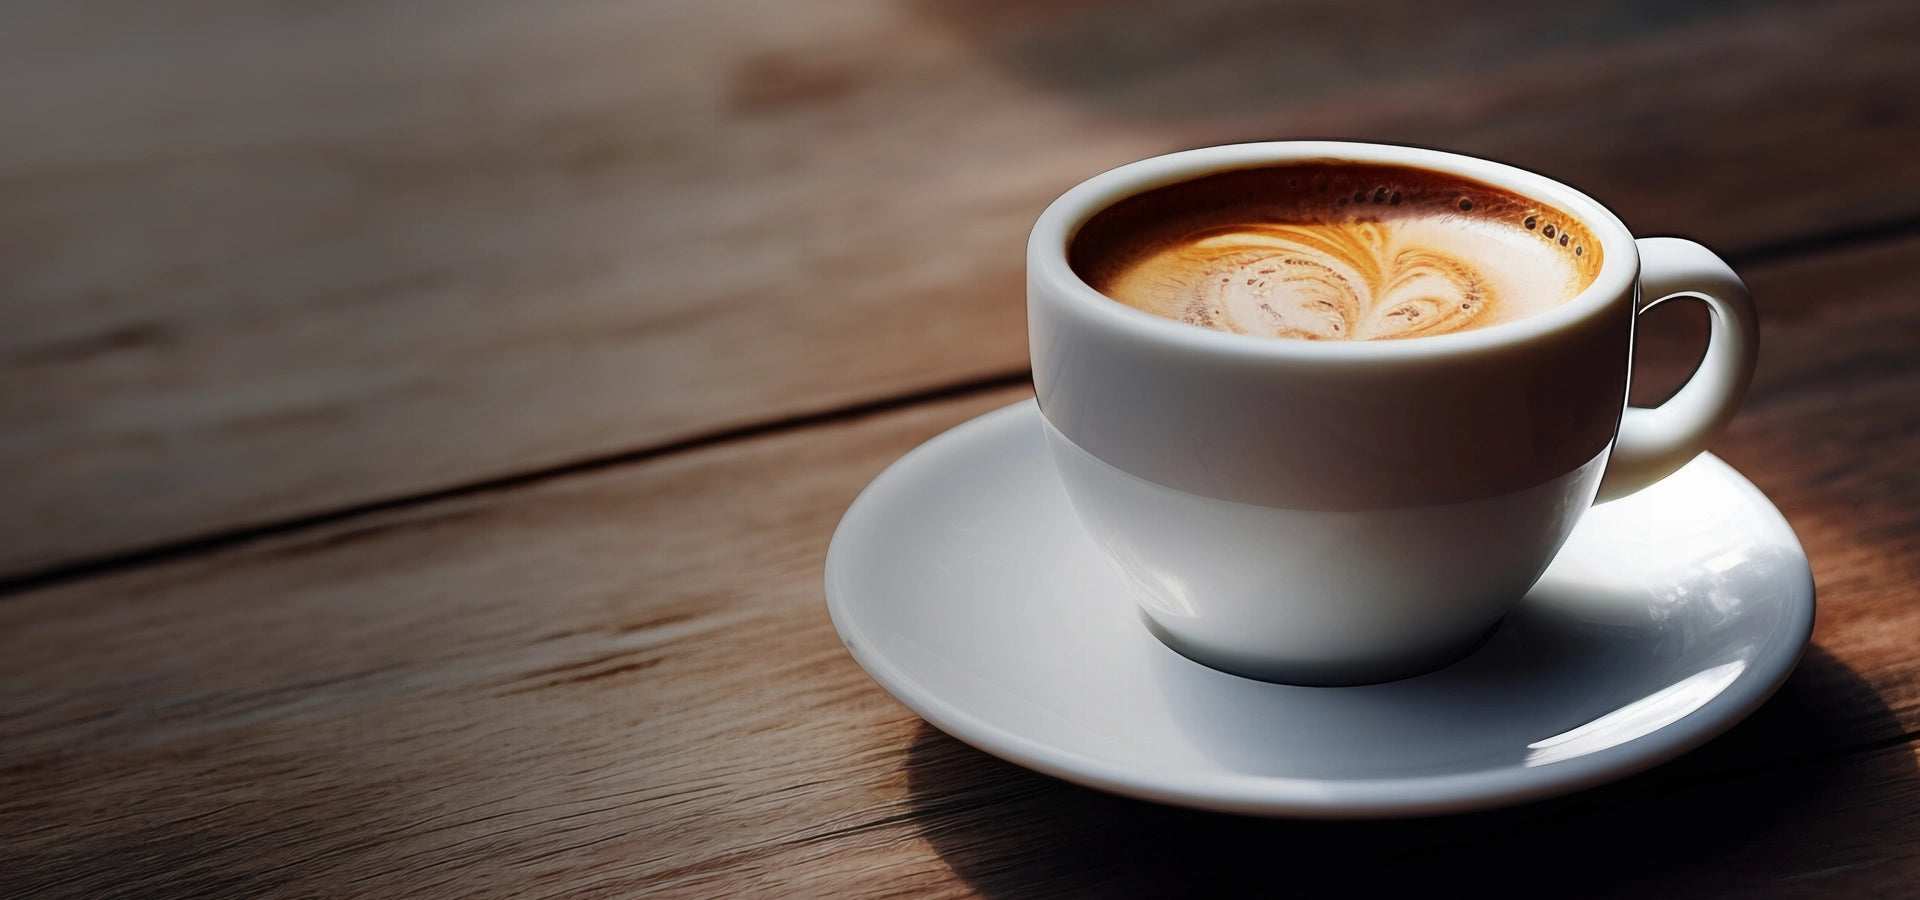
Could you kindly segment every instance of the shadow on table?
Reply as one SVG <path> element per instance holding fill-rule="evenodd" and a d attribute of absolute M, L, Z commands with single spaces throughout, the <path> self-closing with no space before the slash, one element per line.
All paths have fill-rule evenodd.
<path fill-rule="evenodd" d="M 1912 753 L 1861 736 L 1899 735 L 1898 721 L 1871 688 L 1846 666 L 1815 646 L 1783 689 L 1754 716 L 1711 744 L 1654 771 L 1574 796 L 1501 811 L 1426 819 L 1377 822 L 1316 822 L 1263 820 L 1178 809 L 1083 789 L 1000 761 L 923 724 L 906 763 L 913 813 L 923 836 L 957 874 L 986 897 L 1056 896 L 1157 897 L 1218 893 L 1428 892 L 1451 886 L 1479 895 L 1591 895 L 1765 892 L 1863 895 L 1857 889 L 1910 883 L 1917 867 L 1907 850 L 1920 842 L 1920 798 Z"/>

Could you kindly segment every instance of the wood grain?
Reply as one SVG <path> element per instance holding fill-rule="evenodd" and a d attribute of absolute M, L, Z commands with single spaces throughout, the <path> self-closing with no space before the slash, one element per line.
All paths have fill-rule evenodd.
<path fill-rule="evenodd" d="M 819 579 L 827 541 L 846 504 L 887 462 L 943 428 L 1023 395 L 1018 389 L 984 392 L 341 521 L 169 562 L 17 594 L 0 603 L 0 895 L 666 895 L 1162 896 L 1190 889 L 1271 887 L 1277 872 L 1305 891 L 1411 891 L 1436 882 L 1485 894 L 1546 890 L 1568 895 L 1869 896 L 1903 892 L 1920 874 L 1920 760 L 1910 739 L 1920 728 L 1920 615 L 1906 602 L 1920 562 L 1920 486 L 1911 398 L 1920 374 L 1913 240 L 1751 270 L 1765 325 L 1761 373 L 1747 411 L 1718 449 L 1778 500 L 1813 558 L 1821 605 L 1815 648 L 1781 695 L 1757 717 L 1695 755 L 1623 784 L 1520 810 L 1419 822 L 1335 825 L 1256 821 L 1186 812 L 1087 792 L 992 760 L 926 727 L 869 681 L 841 648 L 824 613 Z"/>
<path fill-rule="evenodd" d="M 1882 223 L 1908 228 L 1920 210 L 1914 82 L 1920 14 L 1907 2 L 1634 4 L 1604 8 L 1496 1 L 1474 16 L 1413 3 L 1357 19 L 1328 1 L 1271 8 L 1260 4 L 862 2 L 802 5 L 753 0 L 706 4 L 483 3 L 189 4 L 135 12 L 102 1 L 0 9 L 0 116 L 20 123 L 0 152 L 0 575 L 19 573 L 674 443 L 704 434 L 1016 371 L 1024 365 L 1019 259 L 1027 225 L 1050 197 L 1098 169 L 1177 147 L 1249 138 L 1343 136 L 1433 144 L 1528 165 L 1588 189 L 1644 232 L 1685 232 L 1730 250 L 1749 250 Z"/>
<path fill-rule="evenodd" d="M 871 880 L 857 866 L 876 811 L 907 808 L 898 756 L 916 721 L 864 677 L 833 636 L 821 598 L 821 561 L 835 521 L 858 489 L 891 459 L 955 421 L 1018 398 L 1005 391 L 514 491 L 396 512 L 167 565 L 14 597 L 1 606 L 0 894 L 64 893 L 491 893 L 520 896 L 675 885 L 691 893 L 815 882 L 820 895 Z M 907 885 L 942 873 L 932 862 L 886 877 Z"/>

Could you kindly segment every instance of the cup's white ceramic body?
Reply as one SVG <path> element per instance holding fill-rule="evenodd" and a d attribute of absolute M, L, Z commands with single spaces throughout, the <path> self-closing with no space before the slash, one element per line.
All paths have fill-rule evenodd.
<path fill-rule="evenodd" d="M 1101 174 L 1069 190 L 1040 216 L 1027 247 L 1029 322 L 1034 381 L 1051 451 L 1077 515 L 1131 584 L 1149 626 L 1167 645 L 1205 664 L 1255 678 L 1311 685 L 1386 681 L 1435 668 L 1469 651 L 1534 583 L 1589 505 L 1649 485 L 1694 457 L 1729 420 L 1751 379 L 1758 335 L 1746 289 L 1722 261 L 1699 245 L 1671 238 L 1636 240 L 1611 212 L 1568 186 L 1503 164 L 1418 148 L 1334 142 L 1281 142 L 1213 147 L 1145 160 Z M 1103 297 L 1067 266 L 1067 244 L 1087 218 L 1128 195 L 1218 172 L 1305 160 L 1344 160 L 1414 166 L 1501 187 L 1576 217 L 1595 236 L 1603 256 L 1594 282 L 1577 297 L 1530 318 L 1454 334 L 1390 341 L 1325 343 L 1230 334 L 1163 319 Z M 1672 295 L 1705 300 L 1714 316 L 1708 354 L 1689 384 L 1659 409 L 1628 409 L 1626 401 L 1636 313 Z"/>

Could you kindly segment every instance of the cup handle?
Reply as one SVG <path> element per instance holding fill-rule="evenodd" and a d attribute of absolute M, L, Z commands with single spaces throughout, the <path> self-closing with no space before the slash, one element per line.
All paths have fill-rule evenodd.
<path fill-rule="evenodd" d="M 1595 503 L 1603 502 L 1633 493 L 1670 475 L 1699 454 L 1730 422 L 1748 389 L 1754 373 L 1758 349 L 1757 317 L 1747 288 L 1727 264 L 1704 246 L 1684 239 L 1659 237 L 1637 240 L 1641 266 L 1638 314 L 1677 296 L 1703 301 L 1711 312 L 1711 328 L 1707 350 L 1697 370 L 1675 395 L 1657 408 L 1627 407 Z"/>

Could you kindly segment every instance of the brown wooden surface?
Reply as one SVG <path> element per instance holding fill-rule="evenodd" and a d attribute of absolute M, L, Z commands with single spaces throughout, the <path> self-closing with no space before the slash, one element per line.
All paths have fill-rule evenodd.
<path fill-rule="evenodd" d="M 195 5 L 137 13 L 100 3 L 0 10 L 0 108 L 13 123 L 0 165 L 0 571 L 16 579 L 0 598 L 0 896 L 197 895 L 1170 896 L 1200 888 L 1613 896 L 1888 896 L 1920 885 L 1920 605 L 1920 177 L 1919 16 L 1908 4 L 1484 4 L 1471 22 L 1421 4 L 1359 18 L 1342 3 L 1295 4 L 1288 20 L 1233 4 L 360 4 Z M 825 546 L 845 505 L 887 462 L 946 427 L 1024 396 L 1019 245 L 1040 206 L 1079 177 L 1179 145 L 1294 134 L 1400 140 L 1495 156 L 1582 184 L 1644 233 L 1686 232 L 1733 254 L 1761 305 L 1764 345 L 1753 395 L 1717 450 L 1775 499 L 1809 550 L 1821 605 L 1814 647 L 1782 693 L 1750 721 L 1696 754 L 1624 783 L 1522 809 L 1425 821 L 1329 825 L 1218 817 L 1107 797 L 1000 763 L 929 728 L 868 680 L 833 636 L 819 586 Z M 1650 318 L 1636 397 L 1658 399 L 1697 357 L 1697 323 L 1682 307 Z"/>
<path fill-rule="evenodd" d="M 111 3 L 13 4 L 0 11 L 1 120 L 20 123 L 0 145 L 0 381 L 0 577 L 658 447 L 722 431 L 1022 370 L 1021 243 L 1039 208 L 1069 185 L 1105 167 L 1178 147 L 1252 138 L 1342 136 L 1429 144 L 1516 162 L 1587 188 L 1642 233 L 1686 233 L 1736 255 L 1920 216 L 1920 124 L 1913 48 L 1920 10 L 1905 0 L 1810 5 L 1639 2 L 1611 8 L 1496 1 L 1467 19 L 1425 3 L 1355 17 L 1331 0 L 1276 11 L 1262 3 L 1006 4 L 923 2 L 634 4 L 358 2 L 332 6 L 193 4 L 179 11 L 121 15 Z"/>

